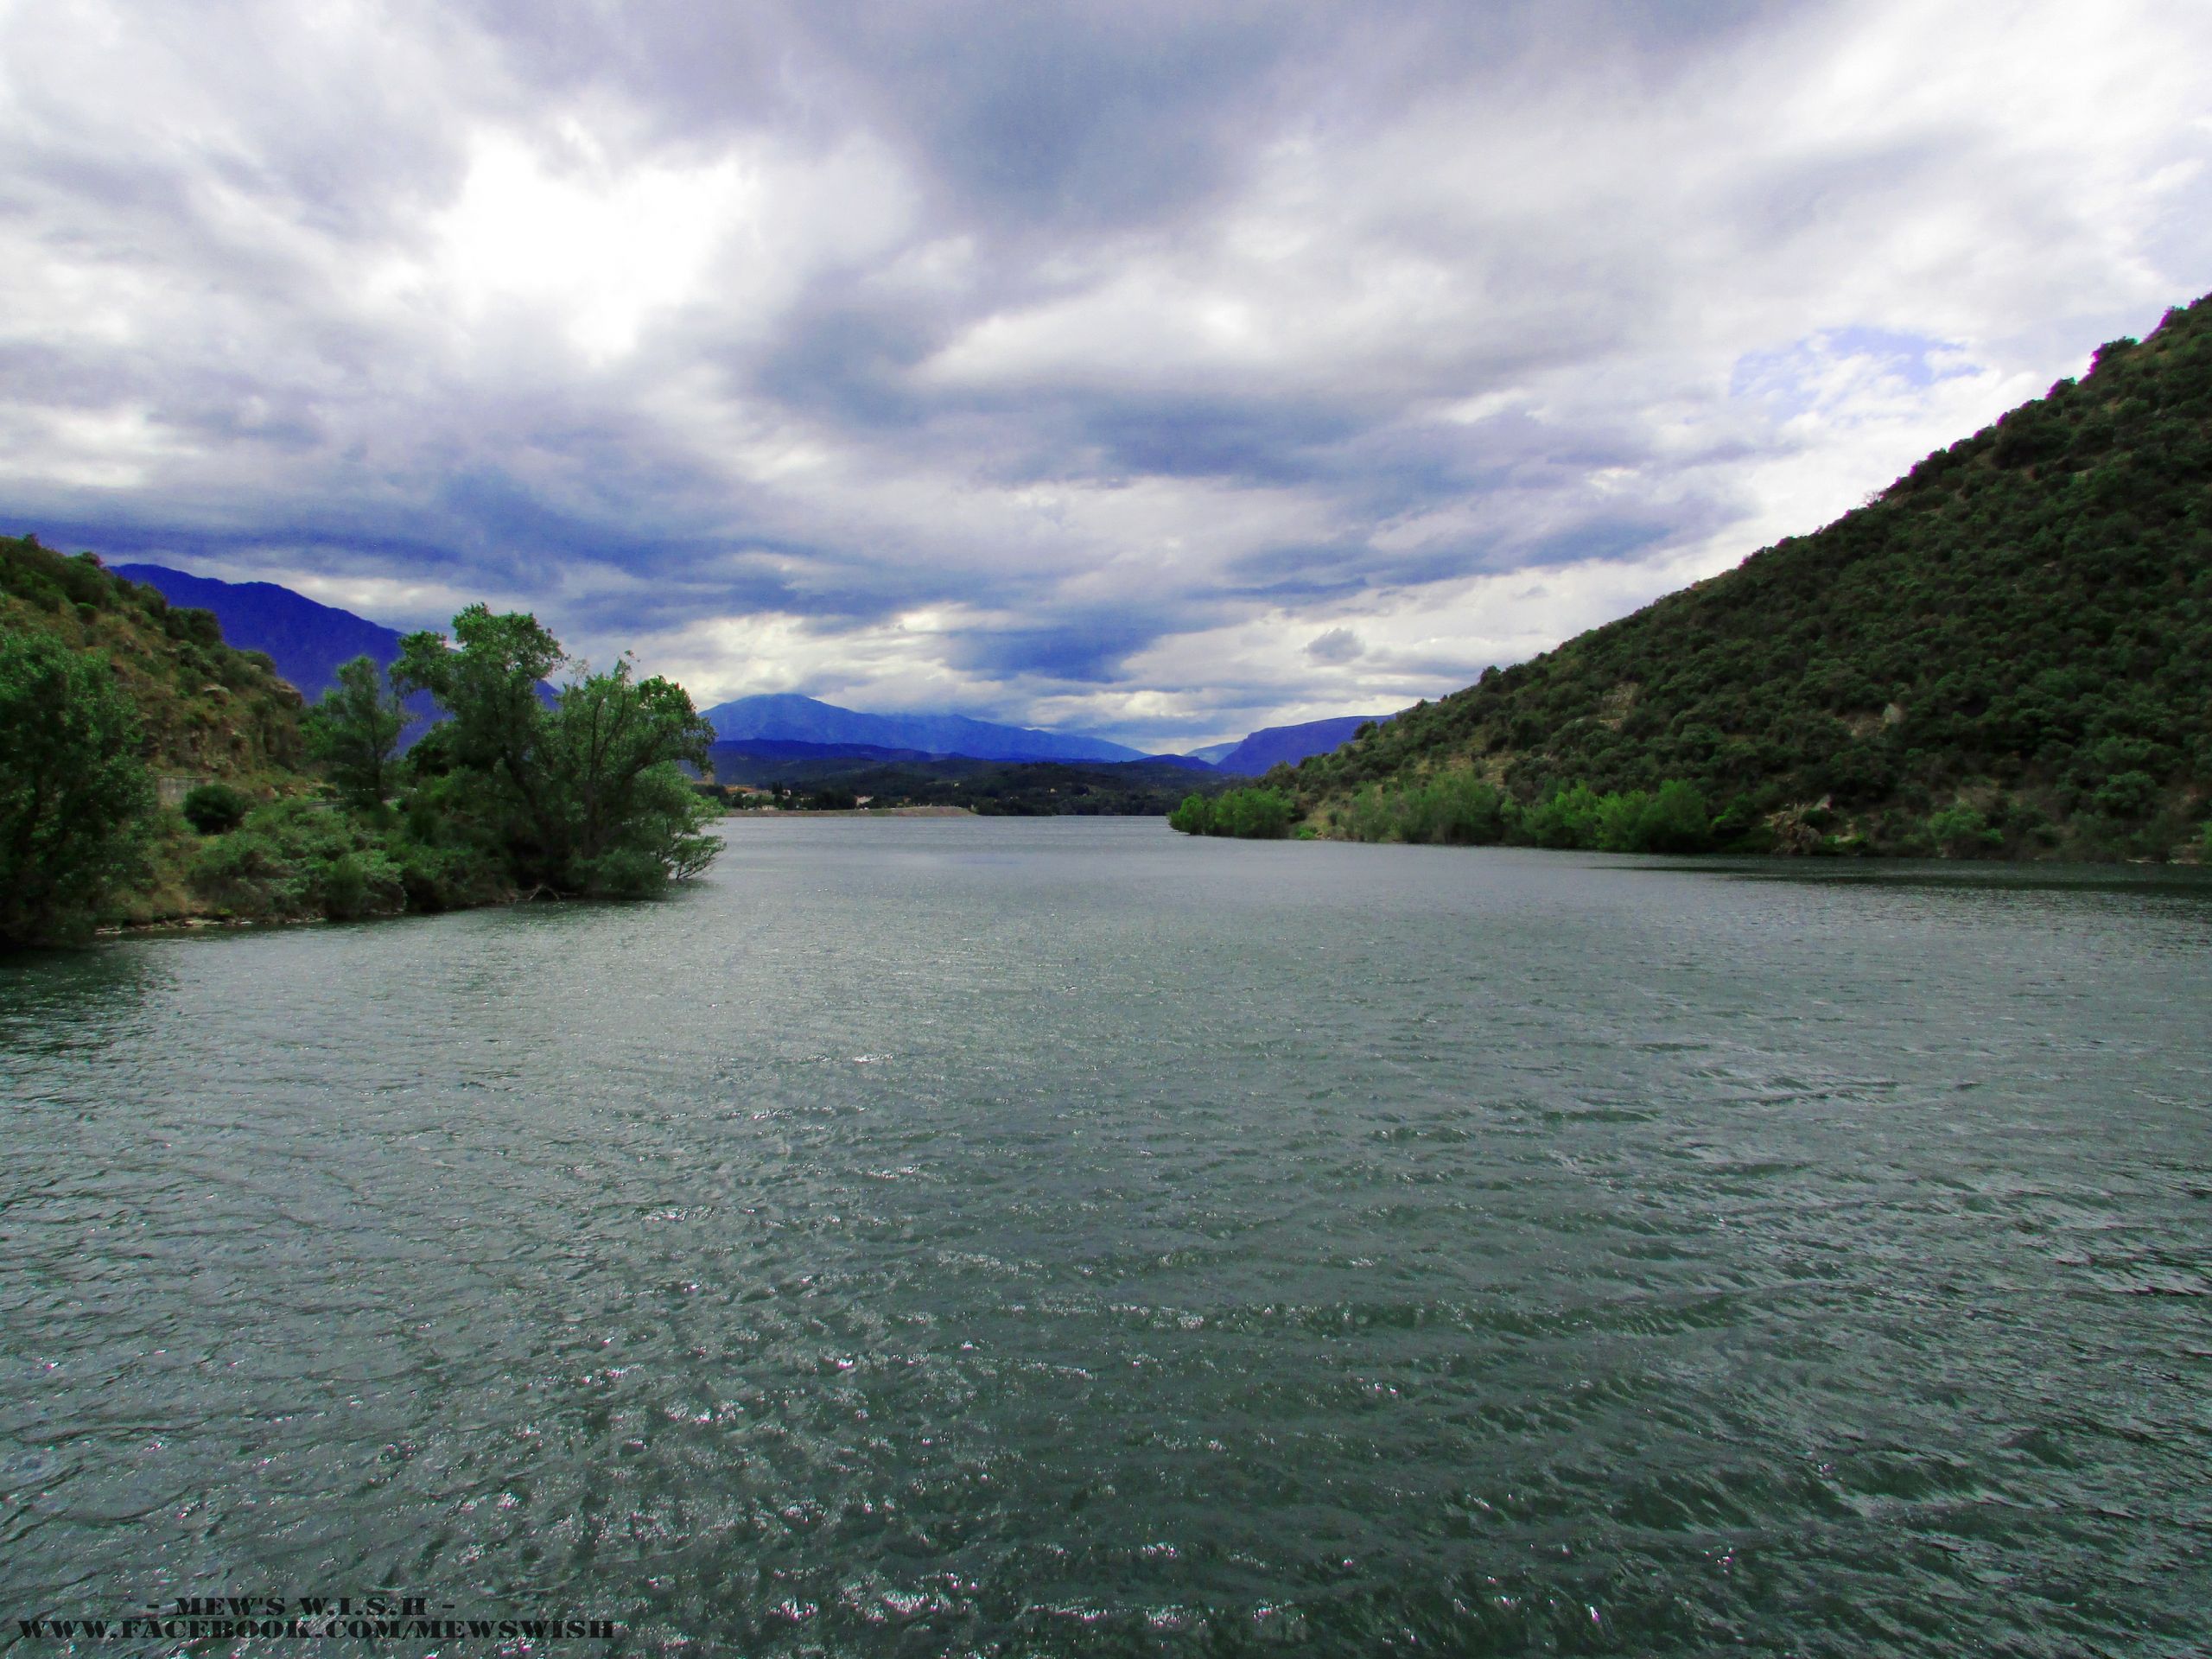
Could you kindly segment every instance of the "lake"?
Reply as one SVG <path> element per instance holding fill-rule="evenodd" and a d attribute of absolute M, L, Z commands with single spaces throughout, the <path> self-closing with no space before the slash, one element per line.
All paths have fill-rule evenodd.
<path fill-rule="evenodd" d="M 1 964 L 0 1618 L 119 1616 L 189 1596 L 419 1595 L 439 1618 L 613 1619 L 620 1638 L 557 1650 L 883 1653 L 1484 1652 L 2172 1655 L 2202 1651 L 2212 1580 L 2212 883 L 2190 872 L 1625 859 L 1529 851 L 1189 841 L 1156 820 L 735 820 L 711 875 L 664 903 L 531 906 L 376 924 L 132 938 Z"/>

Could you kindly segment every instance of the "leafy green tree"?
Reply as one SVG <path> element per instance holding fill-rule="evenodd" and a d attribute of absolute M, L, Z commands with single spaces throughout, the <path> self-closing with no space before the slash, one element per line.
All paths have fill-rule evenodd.
<path fill-rule="evenodd" d="M 22 945 L 79 937 L 89 931 L 109 893 L 134 870 L 154 795 L 139 751 L 140 722 L 105 659 L 71 649 L 43 632 L 0 633 L 0 944 Z"/>
<path fill-rule="evenodd" d="M 397 684 L 428 690 L 451 719 L 425 743 L 416 775 L 436 778 L 441 809 L 471 821 L 505 855 L 519 882 L 567 893 L 639 895 L 702 870 L 720 847 L 705 828 L 715 814 L 684 778 L 683 766 L 704 769 L 713 734 L 681 687 L 658 676 L 639 680 L 626 658 L 608 672 L 581 674 L 548 705 L 539 692 L 544 677 L 569 663 L 556 639 L 530 615 L 495 615 L 479 605 L 455 617 L 453 640 L 432 632 L 408 636 L 394 676 Z"/>
<path fill-rule="evenodd" d="M 371 810 L 382 807 L 397 788 L 398 746 L 408 717 L 400 699 L 374 661 L 364 654 L 340 666 L 336 683 L 308 714 L 303 723 L 307 745 L 350 803 Z"/>
<path fill-rule="evenodd" d="M 499 804 L 520 813 L 542 833 L 553 821 L 553 804 L 547 798 L 539 750 L 546 719 L 538 686 L 568 660 L 558 643 L 531 615 L 518 613 L 494 614 L 480 603 L 454 617 L 453 639 L 432 631 L 406 635 L 391 677 L 400 690 L 427 690 L 450 718 L 449 729 L 441 733 L 441 758 L 455 769 L 474 772 L 492 781 L 503 798 Z"/>
<path fill-rule="evenodd" d="M 1280 791 L 1266 787 L 1228 791 L 1214 802 L 1212 833 L 1250 839 L 1278 839 L 1288 836 L 1294 813 L 1293 801 Z"/>
<path fill-rule="evenodd" d="M 1451 772 L 1433 780 L 1427 788 L 1434 803 L 1431 838 L 1440 842 L 1490 846 L 1503 841 L 1511 830 L 1516 815 L 1511 799 L 1497 787 L 1467 772 Z"/>
<path fill-rule="evenodd" d="M 607 672 L 587 675 L 564 690 L 549 721 L 545 750 L 552 791 L 565 810 L 564 851 L 575 885 L 585 891 L 638 893 L 702 869 L 720 845 L 704 831 L 715 812 L 690 786 L 682 767 L 706 771 L 714 734 L 681 686 L 658 676 L 638 680 L 626 658 Z"/>
<path fill-rule="evenodd" d="M 1644 820 L 1653 801 L 1643 791 L 1610 793 L 1599 799 L 1591 821 L 1592 845 L 1606 851 L 1627 853 L 1644 851 Z"/>
<path fill-rule="evenodd" d="M 1560 789 L 1523 812 L 1522 821 L 1522 836 L 1536 846 L 1562 849 L 1589 849 L 1598 845 L 1602 798 L 1585 783 Z"/>
<path fill-rule="evenodd" d="M 1204 794 L 1194 791 L 1186 796 L 1167 816 L 1171 828 L 1185 834 L 1201 835 L 1211 833 L 1211 804 Z"/>
<path fill-rule="evenodd" d="M 1713 845 L 1713 816 L 1705 797 L 1693 785 L 1677 779 L 1663 782 L 1641 813 L 1637 830 L 1637 850 L 1666 854 L 1693 854 L 1709 850 Z"/>
<path fill-rule="evenodd" d="M 1198 792 L 1190 793 L 1169 816 L 1170 826 L 1188 834 L 1256 839 L 1277 839 L 1288 837 L 1295 810 L 1289 796 L 1270 786 L 1230 789 L 1210 801 Z"/>

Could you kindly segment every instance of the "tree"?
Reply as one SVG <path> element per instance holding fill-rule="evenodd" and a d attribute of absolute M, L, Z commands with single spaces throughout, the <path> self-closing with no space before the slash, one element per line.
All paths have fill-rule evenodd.
<path fill-rule="evenodd" d="M 1280 839 L 1289 835 L 1294 807 L 1289 798 L 1276 789 L 1260 786 L 1230 790 L 1210 801 L 1201 794 L 1192 792 L 1167 816 L 1170 826 L 1185 834 L 1258 839 Z"/>
<path fill-rule="evenodd" d="M 303 724 L 310 753 L 325 766 L 332 779 L 353 804 L 372 810 L 381 807 L 394 791 L 397 783 L 396 760 L 408 715 L 376 663 L 365 654 L 340 666 L 337 682 L 308 713 Z"/>
<path fill-rule="evenodd" d="M 1691 854 L 1707 851 L 1712 845 L 1712 814 L 1704 796 L 1693 785 L 1677 779 L 1664 781 L 1642 815 L 1638 829 L 1639 849 L 1662 854 Z"/>
<path fill-rule="evenodd" d="M 0 944 L 20 945 L 79 937 L 89 931 L 106 895 L 134 868 L 154 793 L 139 753 L 139 720 L 104 658 L 71 649 L 45 633 L 0 633 Z"/>
<path fill-rule="evenodd" d="M 626 657 L 609 672 L 587 675 L 564 689 L 547 724 L 543 753 L 551 795 L 565 815 L 562 849 L 569 883 L 583 891 L 637 893 L 697 872 L 720 847 L 703 830 L 715 813 L 690 787 L 682 766 L 705 771 L 714 733 L 681 686 L 658 676 L 638 681 Z"/>
<path fill-rule="evenodd" d="M 546 715 L 539 684 L 569 660 L 556 641 L 531 614 L 494 614 L 480 602 L 454 617 L 453 641 L 432 631 L 406 635 L 391 677 L 397 688 L 427 690 L 452 720 L 443 744 L 453 765 L 496 777 L 524 810 L 543 824 L 545 807 L 535 762 Z"/>
<path fill-rule="evenodd" d="M 540 693 L 544 677 L 569 662 L 556 639 L 531 615 L 494 615 L 480 604 L 455 617 L 453 640 L 429 632 L 407 637 L 393 677 L 397 685 L 426 690 L 452 718 L 427 747 L 423 768 L 438 770 L 441 805 L 473 819 L 502 850 L 519 881 L 559 892 L 638 894 L 702 869 L 720 847 L 703 830 L 713 811 L 690 788 L 681 767 L 704 768 L 713 734 L 681 687 L 658 677 L 638 680 L 626 658 L 607 673 L 582 673 L 548 703 Z"/>
<path fill-rule="evenodd" d="M 1172 829 L 1187 835 L 1204 835 L 1211 833 L 1211 804 L 1203 794 L 1192 791 L 1167 816 Z"/>

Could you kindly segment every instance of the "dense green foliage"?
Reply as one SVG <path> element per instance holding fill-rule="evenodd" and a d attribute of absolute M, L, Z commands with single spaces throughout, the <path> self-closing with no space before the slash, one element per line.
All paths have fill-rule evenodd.
<path fill-rule="evenodd" d="M 136 872 L 141 824 L 152 803 L 152 787 L 140 753 L 140 721 L 103 658 L 72 650 L 48 635 L 12 632 L 0 634 L 0 944 L 22 944 L 87 933 L 113 888 Z"/>
<path fill-rule="evenodd" d="M 1334 753 L 1269 775 L 1326 834 L 1361 835 L 1362 791 L 1385 784 L 1391 810 L 1421 815 L 1421 791 L 1490 785 L 1524 809 L 1580 784 L 1604 797 L 1681 783 L 1722 807 L 1731 830 L 1763 824 L 1781 849 L 2082 857 L 2173 857 L 2200 847 L 2212 787 L 2212 300 L 2170 315 L 2152 337 L 2101 348 L 2092 371 L 1923 462 L 1876 499 L 1814 535 L 1786 540 L 1720 575 L 1361 734 Z"/>
<path fill-rule="evenodd" d="M 1170 827 L 1186 834 L 1251 839 L 1283 839 L 1291 834 L 1294 804 L 1286 793 L 1268 786 L 1230 789 L 1211 798 L 1193 791 L 1169 814 Z"/>
<path fill-rule="evenodd" d="M 184 818 L 202 836 L 224 834 L 238 827 L 254 805 L 252 798 L 228 785 L 219 782 L 207 782 L 194 786 L 184 795 L 180 810 Z"/>
<path fill-rule="evenodd" d="M 1656 791 L 1637 790 L 1599 792 L 1580 782 L 1523 804 L 1503 789 L 1465 771 L 1431 776 L 1409 784 L 1377 783 L 1363 787 L 1346 810 L 1339 831 L 1352 840 L 1474 845 L 1510 844 L 1628 853 L 1688 854 L 1717 849 L 1768 850 L 1772 838 L 1737 821 L 1715 818 L 1701 792 L 1682 779 L 1666 780 Z"/>
<path fill-rule="evenodd" d="M 304 729 L 308 749 L 341 793 L 352 804 L 373 810 L 386 803 L 398 784 L 397 763 L 408 714 L 380 667 L 365 654 L 340 665 L 336 681 L 306 716 Z"/>
<path fill-rule="evenodd" d="M 713 773 L 720 782 L 768 789 L 787 807 L 850 805 L 865 796 L 870 807 L 956 805 L 988 816 L 1164 815 L 1191 790 L 1211 793 L 1232 786 L 1233 779 L 1160 760 L 1084 763 L 997 761 L 955 755 L 889 760 L 863 756 L 759 754 L 725 742 L 712 750 Z"/>
<path fill-rule="evenodd" d="M 1343 810 L 1336 825 L 1338 835 L 1357 841 L 1463 845 L 1511 844 L 1630 853 L 1687 854 L 1714 850 L 1768 850 L 1772 835 L 1738 817 L 1715 818 L 1700 792 L 1682 780 L 1667 780 L 1658 790 L 1598 792 L 1582 783 L 1561 788 L 1524 805 L 1502 788 L 1464 770 L 1402 782 L 1387 780 L 1363 786 Z M 1297 805 L 1288 795 L 1272 787 L 1234 790 L 1211 800 L 1194 792 L 1170 815 L 1170 826 L 1186 834 L 1268 839 L 1312 833 L 1297 822 Z"/>
<path fill-rule="evenodd" d="M 495 615 L 480 604 L 454 618 L 453 641 L 431 632 L 408 636 L 392 676 L 399 688 L 427 690 L 450 718 L 416 745 L 409 760 L 426 784 L 419 804 L 467 826 L 478 842 L 504 859 L 518 885 L 556 893 L 639 896 L 702 870 L 720 847 L 704 829 L 714 810 L 692 788 L 683 767 L 704 768 L 713 734 L 681 687 L 658 677 L 638 679 L 626 658 L 607 672 L 582 674 L 548 708 L 538 694 L 539 683 L 569 662 L 555 639 L 530 615 Z"/>
<path fill-rule="evenodd" d="M 325 700 L 302 720 L 300 699 L 259 654 L 231 651 L 209 613 L 171 607 L 156 590 L 114 577 L 89 555 L 65 558 L 29 539 L 0 538 L 0 945 L 81 938 L 99 922 L 359 917 L 492 902 L 531 888 L 555 893 L 642 894 L 702 869 L 720 844 L 704 830 L 712 812 L 681 768 L 702 761 L 709 734 L 679 687 L 635 677 L 626 660 L 607 673 L 585 673 L 550 699 L 538 682 L 567 659 L 535 620 L 472 609 L 456 619 L 454 648 L 434 633 L 410 639 L 404 683 L 430 690 L 452 717 L 403 758 L 397 689 L 365 658 L 347 665 Z M 156 776 L 181 802 L 177 810 L 156 806 Z M 302 770 L 311 749 L 323 781 Z"/>
<path fill-rule="evenodd" d="M 210 839 L 191 862 L 191 885 L 226 914 L 250 919 L 280 919 L 321 916 L 340 920 L 404 910 L 405 893 L 391 842 L 353 814 L 327 804 L 291 798 L 256 807 L 235 830 Z"/>

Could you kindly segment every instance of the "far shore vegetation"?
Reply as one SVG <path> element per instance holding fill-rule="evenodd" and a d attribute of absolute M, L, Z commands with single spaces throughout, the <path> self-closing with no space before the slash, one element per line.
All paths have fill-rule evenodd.
<path fill-rule="evenodd" d="M 1844 820 L 1827 808 L 1769 816 L 1741 797 L 1717 813 L 1694 785 L 1670 779 L 1656 789 L 1599 791 L 1577 783 L 1524 805 L 1503 789 L 1463 772 L 1408 784 L 1378 783 L 1364 786 L 1341 809 L 1332 825 L 1332 838 L 1369 842 L 1470 846 L 1509 845 L 1570 850 L 1684 855 L 1707 853 L 1850 855 L 1872 850 L 1842 830 Z M 1208 798 L 1193 794 L 1170 815 L 1171 826 L 1185 833 L 1255 839 L 1319 838 L 1290 794 L 1262 785 Z M 2002 857 L 2016 838 L 2048 826 L 1991 819 L 1963 804 L 1931 815 L 1915 837 L 1890 850 L 1931 858 Z M 2212 860 L 2212 826 L 2208 826 L 2202 853 Z"/>

